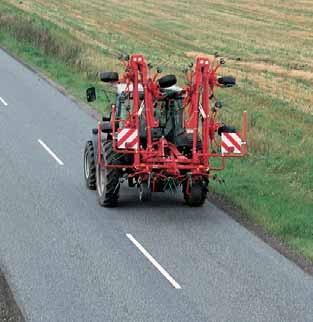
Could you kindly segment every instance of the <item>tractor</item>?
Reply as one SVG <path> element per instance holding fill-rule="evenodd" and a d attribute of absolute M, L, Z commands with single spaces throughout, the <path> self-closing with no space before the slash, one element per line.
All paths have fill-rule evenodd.
<path fill-rule="evenodd" d="M 160 67 L 153 73 L 153 68 L 141 54 L 121 56 L 121 62 L 125 69 L 121 76 L 115 72 L 100 72 L 100 80 L 113 86 L 116 98 L 110 106 L 111 112 L 109 117 L 103 117 L 92 131 L 91 139 L 87 141 L 84 152 L 84 176 L 88 189 L 97 191 L 99 204 L 104 207 L 113 207 L 118 205 L 120 186 L 123 181 L 128 182 L 128 186 L 137 188 L 140 202 L 150 200 L 154 192 L 182 192 L 187 205 L 194 207 L 202 206 L 206 199 L 210 180 L 216 176 L 215 172 L 225 169 L 226 157 L 242 157 L 247 153 L 246 140 L 246 111 L 243 116 L 243 130 L 239 134 L 234 127 L 226 125 L 218 120 L 218 114 L 223 105 L 214 94 L 217 87 L 231 87 L 237 84 L 233 76 L 217 76 L 217 72 L 225 60 L 215 56 L 211 58 L 204 56 L 196 57 L 196 64 L 190 64 L 185 70 L 187 83 L 184 87 L 178 86 L 176 75 L 161 76 Z M 97 96 L 95 87 L 87 88 L 87 102 L 93 102 Z M 212 165 L 211 158 L 220 159 L 218 166 Z"/>

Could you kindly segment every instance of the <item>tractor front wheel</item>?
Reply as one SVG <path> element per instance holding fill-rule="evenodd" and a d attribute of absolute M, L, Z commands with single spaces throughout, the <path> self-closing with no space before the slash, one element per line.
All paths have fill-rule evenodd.
<path fill-rule="evenodd" d="M 98 200 L 100 205 L 104 207 L 112 207 L 117 206 L 119 196 L 120 184 L 119 180 L 120 176 L 119 170 L 116 168 L 101 168 L 99 163 L 96 168 L 96 181 L 98 196 Z M 116 156 L 113 150 L 111 141 L 103 143 L 103 160 L 105 165 L 112 164 L 116 163 Z"/>
<path fill-rule="evenodd" d="M 207 195 L 207 188 L 205 182 L 201 181 L 195 181 L 197 182 L 193 182 L 191 186 L 187 189 L 187 184 L 184 188 L 184 198 L 186 202 L 186 204 L 192 207 L 199 207 L 203 205 L 206 199 Z"/>

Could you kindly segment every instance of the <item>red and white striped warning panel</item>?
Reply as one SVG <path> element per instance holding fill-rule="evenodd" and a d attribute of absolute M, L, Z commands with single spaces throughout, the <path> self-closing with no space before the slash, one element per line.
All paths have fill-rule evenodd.
<path fill-rule="evenodd" d="M 119 129 L 118 132 L 117 145 L 119 149 L 138 149 L 139 145 L 139 141 L 138 130 L 136 129 L 126 128 L 122 128 L 124 129 Z"/>
<path fill-rule="evenodd" d="M 232 153 L 239 154 L 241 153 L 241 148 L 243 143 L 241 138 L 239 134 L 237 133 L 228 133 L 224 132 L 222 133 L 221 150 L 222 154 Z"/>

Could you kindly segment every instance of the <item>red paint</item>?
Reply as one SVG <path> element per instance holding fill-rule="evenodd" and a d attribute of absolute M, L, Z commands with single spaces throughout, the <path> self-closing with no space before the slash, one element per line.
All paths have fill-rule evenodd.
<path fill-rule="evenodd" d="M 143 56 L 138 54 L 132 56 L 128 62 L 124 62 L 125 72 L 119 82 L 133 86 L 133 109 L 129 112 L 127 120 L 116 119 L 116 106 L 112 105 L 112 116 L 111 123 L 112 127 L 113 149 L 117 154 L 130 154 L 134 156 L 133 165 L 104 165 L 102 156 L 101 131 L 101 124 L 98 125 L 98 162 L 101 167 L 116 168 L 125 168 L 133 170 L 128 176 L 147 180 L 153 172 L 152 187 L 155 191 L 157 180 L 164 180 L 170 176 L 181 182 L 199 177 L 209 178 L 211 175 L 210 171 L 224 170 L 226 157 L 241 157 L 247 154 L 246 141 L 246 112 L 244 112 L 242 137 L 243 143 L 240 154 L 229 153 L 225 155 L 212 151 L 212 145 L 216 142 L 216 133 L 221 124 L 217 119 L 218 111 L 211 111 L 210 98 L 214 93 L 215 87 L 220 87 L 216 74 L 221 65 L 203 56 L 197 58 L 194 69 L 186 73 L 187 84 L 182 91 L 185 113 L 184 125 L 187 130 L 193 130 L 192 155 L 190 159 L 180 153 L 174 144 L 164 138 L 152 139 L 152 129 L 159 126 L 158 121 L 154 119 L 154 102 L 161 99 L 162 95 L 157 80 L 158 74 L 150 76 L 150 70 Z M 124 149 L 117 148 L 123 143 L 117 141 L 117 135 L 116 122 L 122 123 L 124 127 L 140 132 L 140 121 L 138 113 L 141 103 L 139 85 L 143 87 L 146 127 L 147 146 L 144 150 L 139 141 L 138 150 L 130 148 L 140 140 L 138 138 Z M 221 158 L 221 166 L 213 167 L 210 163 L 210 158 Z M 201 131 L 201 147 L 198 146 L 198 135 Z M 187 169 L 188 176 L 180 172 Z M 130 131 L 124 141 L 131 135 Z M 199 107 L 200 103 L 202 107 L 201 112 Z"/>

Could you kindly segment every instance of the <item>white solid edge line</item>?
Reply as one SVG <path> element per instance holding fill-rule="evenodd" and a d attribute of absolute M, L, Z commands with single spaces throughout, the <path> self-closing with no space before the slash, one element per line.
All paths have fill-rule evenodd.
<path fill-rule="evenodd" d="M 41 145 L 55 160 L 59 165 L 63 166 L 64 164 L 56 155 L 41 139 L 38 139 L 38 141 Z"/>
<path fill-rule="evenodd" d="M 4 106 L 8 106 L 8 103 L 1 97 L 0 96 L 0 100 Z"/>
<path fill-rule="evenodd" d="M 131 234 L 126 234 L 127 237 L 140 251 L 153 265 L 172 285 L 175 289 L 181 289 L 181 287 L 170 275 L 151 255 L 149 253 Z"/>

